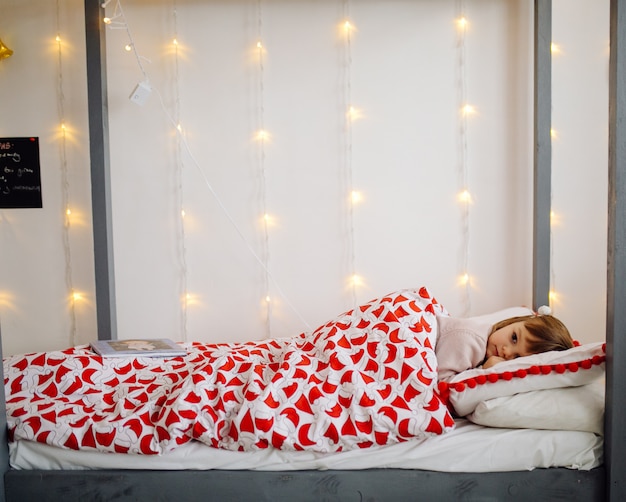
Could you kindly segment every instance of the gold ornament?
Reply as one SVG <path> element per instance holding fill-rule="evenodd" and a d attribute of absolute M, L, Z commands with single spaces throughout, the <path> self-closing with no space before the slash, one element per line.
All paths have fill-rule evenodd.
<path fill-rule="evenodd" d="M 3 59 L 10 57 L 13 53 L 13 51 L 6 46 L 2 41 L 0 38 L 0 60 Z"/>

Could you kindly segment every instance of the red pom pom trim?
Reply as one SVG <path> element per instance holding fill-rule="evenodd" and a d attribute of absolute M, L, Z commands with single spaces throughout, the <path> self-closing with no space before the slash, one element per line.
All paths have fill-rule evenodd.
<path fill-rule="evenodd" d="M 567 372 L 576 373 L 581 367 L 584 371 L 590 369 L 595 365 L 599 365 L 605 362 L 607 356 L 603 355 L 596 355 L 589 359 L 567 363 L 561 363 L 549 365 L 533 365 L 526 369 L 521 368 L 513 372 L 509 371 L 505 371 L 501 373 L 491 373 L 478 375 L 459 382 L 451 384 L 444 382 L 439 382 L 439 392 L 441 399 L 450 407 L 449 400 L 450 388 L 459 393 L 465 391 L 467 388 L 472 389 L 487 383 L 495 383 L 501 380 L 510 381 L 515 378 L 524 378 L 529 375 L 548 375 L 553 372 L 560 374 Z M 606 352 L 606 344 L 602 344 L 602 351 Z M 576 347 L 581 344 L 575 342 Z"/>
<path fill-rule="evenodd" d="M 523 369 L 520 369 L 515 372 L 515 376 L 519 378 L 525 378 L 527 375 L 527 370 Z"/>

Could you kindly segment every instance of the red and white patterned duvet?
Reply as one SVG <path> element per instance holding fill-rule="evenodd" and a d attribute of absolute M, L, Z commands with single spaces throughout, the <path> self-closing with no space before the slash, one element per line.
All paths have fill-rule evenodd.
<path fill-rule="evenodd" d="M 8 423 L 11 438 L 33 440 L 64 448 L 148 454 L 165 453 L 188 441 L 199 440 L 210 446 L 232 450 L 252 450 L 269 448 L 331 452 L 389 444 L 443 433 L 455 425 L 447 409 L 436 394 L 437 362 L 434 353 L 437 322 L 434 315 L 446 313 L 425 288 L 391 294 L 344 314 L 311 333 L 291 338 L 232 344 L 185 344 L 189 355 L 175 358 L 102 358 L 84 346 L 63 351 L 13 356 L 4 360 Z"/>

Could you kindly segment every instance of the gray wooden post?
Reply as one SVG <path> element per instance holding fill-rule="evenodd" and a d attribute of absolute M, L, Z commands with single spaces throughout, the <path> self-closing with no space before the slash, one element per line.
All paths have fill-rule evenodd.
<path fill-rule="evenodd" d="M 535 0 L 534 21 L 534 163 L 533 250 L 533 305 L 535 309 L 542 305 L 549 305 L 551 238 L 550 218 L 551 208 L 551 64 L 552 0 Z"/>
<path fill-rule="evenodd" d="M 626 0 L 610 0 L 610 48 L 609 105 L 609 182 L 608 207 L 607 298 L 607 361 L 605 427 L 605 458 L 607 477 L 607 500 L 616 502 L 626 500 L 626 397 L 626 210 Z"/>
<path fill-rule="evenodd" d="M 96 301 L 98 339 L 117 339 L 115 296 L 114 259 L 112 233 L 111 190 L 110 183 L 107 87 L 105 30 L 101 0 L 85 0 L 85 22 L 88 96 L 89 130 L 91 169 L 92 207 Z"/>

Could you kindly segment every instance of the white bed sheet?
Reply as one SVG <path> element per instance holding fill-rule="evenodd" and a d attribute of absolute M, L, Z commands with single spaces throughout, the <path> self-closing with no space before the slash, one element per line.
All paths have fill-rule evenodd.
<path fill-rule="evenodd" d="M 459 419 L 454 430 L 441 436 L 383 447 L 329 454 L 309 452 L 289 452 L 273 449 L 254 452 L 234 452 L 212 448 L 195 441 L 180 447 L 168 454 L 153 456 L 103 453 L 85 451 L 63 450 L 43 444 L 27 441 L 9 443 L 11 466 L 15 469 L 71 470 L 100 469 L 206 470 L 210 469 L 283 471 L 288 470 L 353 470 L 373 468 L 391 468 L 414 469 L 448 472 L 494 472 L 531 470 L 535 468 L 562 467 L 584 470 L 592 469 L 602 463 L 603 438 L 590 432 L 492 428 L 479 426 Z"/>

